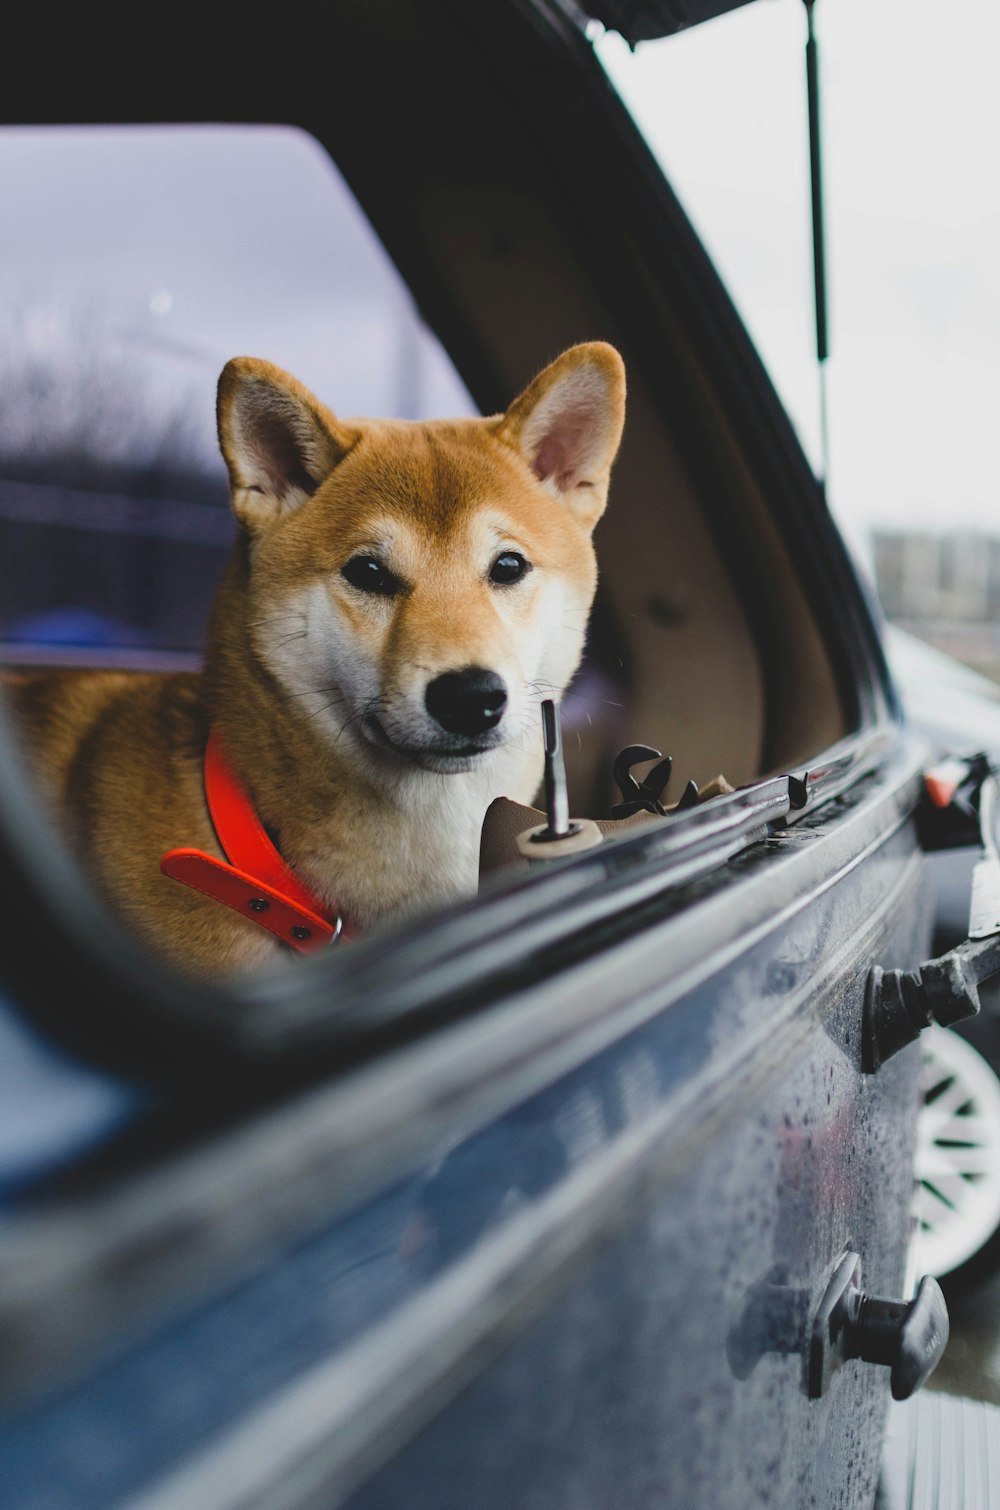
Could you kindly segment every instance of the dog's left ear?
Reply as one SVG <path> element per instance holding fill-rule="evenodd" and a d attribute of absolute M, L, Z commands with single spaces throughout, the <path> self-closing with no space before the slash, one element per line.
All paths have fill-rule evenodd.
<path fill-rule="evenodd" d="M 237 357 L 227 363 L 219 379 L 217 405 L 219 443 L 230 475 L 232 506 L 237 519 L 253 534 L 302 506 L 359 439 L 359 433 L 338 420 L 302 383 L 275 365 L 259 358 Z"/>
<path fill-rule="evenodd" d="M 624 364 L 615 348 L 604 342 L 588 342 L 570 348 L 543 370 L 513 403 L 498 425 L 497 435 L 515 448 L 549 493 L 567 504 L 588 529 L 594 528 L 606 505 L 611 466 L 618 450 L 623 429 L 626 386 Z"/>

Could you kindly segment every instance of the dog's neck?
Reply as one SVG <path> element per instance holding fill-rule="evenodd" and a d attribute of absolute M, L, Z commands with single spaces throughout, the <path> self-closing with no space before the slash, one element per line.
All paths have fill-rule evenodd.
<path fill-rule="evenodd" d="M 481 829 L 488 805 L 499 795 L 530 802 L 541 776 L 541 750 L 505 747 L 484 758 L 482 766 L 467 772 L 445 775 L 402 765 L 366 767 L 364 751 L 341 748 L 289 697 L 251 650 L 248 639 L 232 633 L 218 637 L 206 668 L 209 716 L 224 737 L 229 756 L 260 817 L 273 834 L 284 859 L 322 902 L 337 904 L 363 928 L 386 916 L 443 905 L 476 893 Z"/>
<path fill-rule="evenodd" d="M 287 730 L 281 750 L 248 762 L 248 743 L 240 737 L 236 756 L 262 819 L 274 833 L 284 859 L 321 900 L 336 904 L 363 928 L 383 917 L 442 905 L 476 893 L 482 823 L 491 801 L 501 794 L 529 801 L 541 776 L 537 760 L 530 771 L 524 753 L 496 752 L 482 770 L 446 775 L 418 770 L 402 774 L 391 784 L 361 780 L 330 747 L 329 742 L 302 729 Z M 293 749 L 308 751 L 301 765 Z M 268 744 L 266 731 L 256 750 Z"/>

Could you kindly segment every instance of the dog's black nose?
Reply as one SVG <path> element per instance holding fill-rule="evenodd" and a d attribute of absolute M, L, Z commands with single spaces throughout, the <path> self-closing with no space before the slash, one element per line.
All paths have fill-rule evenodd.
<path fill-rule="evenodd" d="M 425 694 L 426 707 L 432 718 L 449 733 L 471 736 L 483 733 L 495 727 L 502 718 L 507 700 L 507 694 L 504 682 L 496 673 L 477 667 L 471 667 L 460 671 L 444 673 L 428 684 Z"/>

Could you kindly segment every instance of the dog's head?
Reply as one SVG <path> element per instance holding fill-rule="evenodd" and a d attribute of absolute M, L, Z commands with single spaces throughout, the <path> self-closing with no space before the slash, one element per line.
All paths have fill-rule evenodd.
<path fill-rule="evenodd" d="M 338 419 L 295 379 L 266 361 L 237 357 L 221 373 L 218 410 L 220 442 L 231 480 L 233 509 L 249 544 L 247 636 L 293 708 L 348 756 L 360 753 L 386 770 L 414 767 L 448 773 L 471 769 L 514 741 L 537 738 L 537 702 L 563 691 L 578 663 L 597 576 L 591 533 L 603 510 L 624 419 L 625 371 L 617 351 L 602 342 L 573 346 L 543 371 L 501 417 L 420 423 Z"/>

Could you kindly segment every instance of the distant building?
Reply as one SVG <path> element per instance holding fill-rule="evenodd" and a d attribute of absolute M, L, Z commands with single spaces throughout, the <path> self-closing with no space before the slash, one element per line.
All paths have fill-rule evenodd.
<path fill-rule="evenodd" d="M 926 532 L 878 531 L 873 536 L 876 578 L 883 607 L 889 619 L 957 620 L 969 622 L 1000 621 L 1000 539 L 979 532 L 969 531 L 940 534 Z"/>
<path fill-rule="evenodd" d="M 1000 681 L 1000 539 L 974 530 L 942 533 L 899 531 L 875 531 L 873 539 L 876 584 L 886 618 L 986 674 Z"/>

